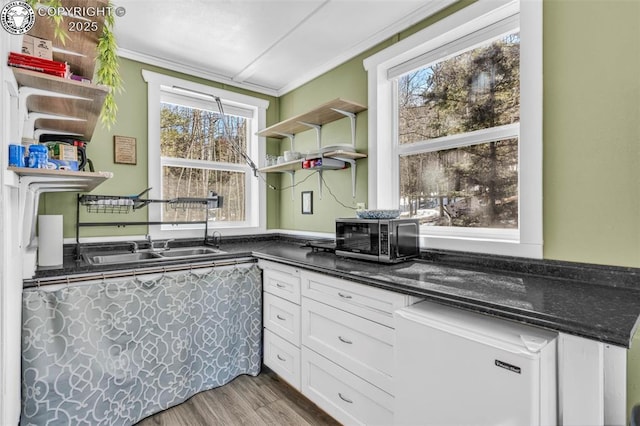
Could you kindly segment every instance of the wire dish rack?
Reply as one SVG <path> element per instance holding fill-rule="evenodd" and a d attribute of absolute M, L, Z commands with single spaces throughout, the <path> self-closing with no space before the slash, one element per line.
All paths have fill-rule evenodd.
<path fill-rule="evenodd" d="M 181 197 L 165 200 L 157 200 L 141 198 L 152 188 L 148 188 L 139 194 L 127 196 L 103 195 L 95 195 L 87 194 L 79 196 L 78 200 L 79 204 L 85 206 L 87 212 L 96 213 L 125 214 L 144 207 L 151 203 L 165 203 L 167 207 L 173 210 L 186 210 L 194 208 L 199 209 L 215 209 L 221 207 L 223 197 L 217 195 L 214 191 L 208 198 L 186 197 Z"/>
<path fill-rule="evenodd" d="M 82 195 L 79 200 L 80 204 L 86 207 L 86 211 L 92 213 L 99 213 L 124 214 L 147 205 L 149 200 L 144 200 L 144 202 L 136 198 L 120 196 L 96 195 Z"/>
<path fill-rule="evenodd" d="M 142 208 L 153 202 L 158 203 L 165 203 L 168 209 L 176 210 L 201 209 L 212 209 L 219 208 L 221 197 L 216 196 L 211 198 L 187 198 L 183 197 L 167 200 L 158 200 L 142 199 L 135 196 L 86 195 L 82 195 L 79 201 L 81 205 L 85 206 L 87 212 L 92 213 L 126 214 L 133 210 Z"/>
<path fill-rule="evenodd" d="M 209 196 L 204 198 L 190 197 L 180 197 L 169 199 L 148 199 L 142 197 L 152 188 L 148 188 L 139 194 L 127 196 L 78 194 L 76 213 L 76 256 L 80 259 L 80 227 L 102 227 L 107 226 L 124 227 L 130 225 L 183 225 L 204 224 L 204 245 L 208 245 L 208 225 L 210 218 L 210 210 L 219 209 L 223 206 L 223 196 L 219 196 L 214 192 L 209 192 Z M 87 212 L 96 213 L 125 214 L 144 207 L 151 203 L 164 203 L 167 210 L 184 211 L 191 209 L 198 209 L 206 211 L 202 220 L 142 221 L 114 221 L 84 222 L 80 221 L 80 207 L 84 206 Z"/>

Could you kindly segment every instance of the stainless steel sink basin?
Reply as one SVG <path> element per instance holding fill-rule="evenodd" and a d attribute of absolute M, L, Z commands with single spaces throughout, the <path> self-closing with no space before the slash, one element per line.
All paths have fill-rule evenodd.
<path fill-rule="evenodd" d="M 226 253 L 218 249 L 213 248 L 209 247 L 189 247 L 187 248 L 173 248 L 166 251 L 160 252 L 162 257 L 168 257 L 172 258 L 181 257 L 200 256 L 204 255 Z"/>
<path fill-rule="evenodd" d="M 126 263 L 157 259 L 162 257 L 159 253 L 151 252 L 137 252 L 133 253 L 115 254 L 91 255 L 84 255 L 87 262 L 91 264 L 103 264 Z"/>
<path fill-rule="evenodd" d="M 101 265 L 125 263 L 131 263 L 154 260 L 165 258 L 175 259 L 225 253 L 224 251 L 210 247 L 201 246 L 197 247 L 172 248 L 164 251 L 142 251 L 130 253 L 117 253 L 119 254 L 103 253 L 94 254 L 88 253 L 83 255 L 86 262 L 92 265 Z"/>

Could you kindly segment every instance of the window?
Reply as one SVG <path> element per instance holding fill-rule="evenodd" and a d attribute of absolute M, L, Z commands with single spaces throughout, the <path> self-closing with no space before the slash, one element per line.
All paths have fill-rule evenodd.
<path fill-rule="evenodd" d="M 365 67 L 369 74 L 369 99 L 377 113 L 369 118 L 369 205 L 381 208 L 400 208 L 404 217 L 419 218 L 423 247 L 534 257 L 542 257 L 542 133 L 541 2 L 477 2 L 416 34 L 365 60 Z"/>
<path fill-rule="evenodd" d="M 405 74 L 395 79 L 397 98 L 395 120 L 398 130 L 396 136 L 400 158 L 400 207 L 406 217 L 419 218 L 421 224 L 431 226 L 518 229 L 518 157 L 519 89 L 519 37 L 517 31 Z M 497 130 L 504 125 L 501 138 L 496 138 Z M 464 145 L 460 146 L 460 136 L 464 136 Z"/>
<path fill-rule="evenodd" d="M 263 127 L 267 102 L 262 100 L 150 72 L 144 70 L 143 74 L 149 85 L 149 180 L 153 193 L 149 196 L 168 200 L 179 198 L 203 198 L 215 193 L 224 198 L 222 208 L 209 211 L 209 228 L 222 228 L 233 233 L 264 229 L 265 218 L 259 206 L 264 202 L 264 184 L 255 177 L 243 154 L 247 154 L 250 159 L 264 156 L 264 143 L 260 144 L 256 135 L 257 130 Z M 150 206 L 150 221 L 173 222 L 196 222 L 192 225 L 182 224 L 178 226 L 165 224 L 153 228 L 155 235 L 167 234 L 171 236 L 201 236 L 204 225 L 200 223 L 207 217 L 203 209 L 173 208 L 172 204 Z M 223 115 L 219 109 L 215 97 L 220 97 Z"/>

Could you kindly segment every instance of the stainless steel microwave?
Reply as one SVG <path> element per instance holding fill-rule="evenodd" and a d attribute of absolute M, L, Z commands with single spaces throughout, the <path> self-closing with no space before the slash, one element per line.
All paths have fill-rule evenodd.
<path fill-rule="evenodd" d="M 419 223 L 417 219 L 369 219 L 341 218 L 336 220 L 336 255 L 386 263 L 393 263 L 400 262 L 419 255 Z"/>

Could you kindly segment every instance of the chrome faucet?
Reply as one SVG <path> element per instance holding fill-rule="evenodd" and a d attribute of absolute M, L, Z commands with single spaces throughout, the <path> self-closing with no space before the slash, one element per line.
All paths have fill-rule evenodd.
<path fill-rule="evenodd" d="M 174 241 L 174 239 L 170 239 L 157 242 L 163 244 L 159 247 L 156 247 L 154 242 L 149 234 L 148 233 L 145 237 L 149 244 L 149 249 L 152 251 L 165 251 L 170 249 L 169 244 L 170 242 Z"/>
<path fill-rule="evenodd" d="M 218 231 L 214 231 L 211 236 L 206 235 L 205 241 L 205 245 L 210 245 L 216 248 L 219 248 L 221 241 L 222 236 L 220 232 Z"/>
<path fill-rule="evenodd" d="M 139 249 L 137 242 L 133 241 L 127 243 L 130 244 L 131 244 L 131 252 L 133 253 L 137 253 Z"/>

